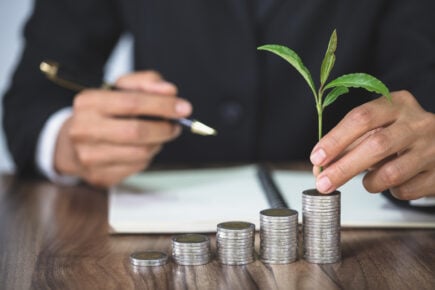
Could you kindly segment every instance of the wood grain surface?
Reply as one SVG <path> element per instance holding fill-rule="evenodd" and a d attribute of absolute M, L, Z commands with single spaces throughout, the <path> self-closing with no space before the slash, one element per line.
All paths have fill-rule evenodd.
<path fill-rule="evenodd" d="M 170 235 L 109 235 L 107 221 L 107 194 L 103 191 L 84 186 L 68 187 L 59 187 L 43 181 L 18 180 L 3 176 L 0 181 L 0 289 L 7 289 L 435 289 L 435 230 L 365 230 L 359 229 L 342 231 L 342 246 L 343 258 L 340 263 L 327 265 L 310 264 L 301 259 L 294 263 L 285 265 L 266 265 L 259 261 L 243 266 L 224 266 L 215 261 L 203 266 L 180 266 L 171 262 L 161 267 L 133 267 L 129 262 L 129 254 L 139 250 L 160 250 L 170 253 Z M 214 236 L 210 236 L 214 245 Z M 256 243 L 258 249 L 258 236 Z"/>

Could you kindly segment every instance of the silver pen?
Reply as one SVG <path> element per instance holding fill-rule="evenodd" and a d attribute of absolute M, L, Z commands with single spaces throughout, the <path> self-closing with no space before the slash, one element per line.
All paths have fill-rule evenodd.
<path fill-rule="evenodd" d="M 68 89 L 75 91 L 81 91 L 90 88 L 90 86 L 85 85 L 80 82 L 75 81 L 72 77 L 65 73 L 60 70 L 60 66 L 57 62 L 51 61 L 43 61 L 40 65 L 40 70 L 46 75 L 48 79 L 61 86 Z M 184 127 L 189 128 L 192 133 L 205 136 L 217 135 L 217 131 L 215 129 L 208 126 L 196 120 L 192 119 L 183 118 L 175 119 L 167 119 L 144 116 L 138 116 L 138 118 L 148 120 L 165 120 L 179 124 Z M 112 90 L 117 88 L 115 86 L 106 83 L 101 84 L 101 88 Z"/>

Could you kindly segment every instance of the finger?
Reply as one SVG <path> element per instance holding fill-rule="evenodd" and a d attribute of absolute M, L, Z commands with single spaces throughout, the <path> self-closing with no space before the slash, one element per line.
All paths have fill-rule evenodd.
<path fill-rule="evenodd" d="M 396 108 L 383 97 L 382 97 L 360 106 L 350 111 L 339 123 L 336 127 L 335 127 L 318 142 L 314 148 L 310 157 L 311 162 L 315 165 L 320 166 L 324 166 L 333 160 L 344 150 L 358 139 L 363 136 L 368 132 L 392 123 L 396 117 Z"/>
<path fill-rule="evenodd" d="M 127 177 L 143 170 L 150 164 L 147 163 L 136 163 L 138 164 L 120 165 L 116 165 L 105 167 L 98 167 L 88 171 L 84 172 L 81 177 L 86 181 L 91 184 L 95 186 L 103 187 L 105 188 L 117 184 Z"/>
<path fill-rule="evenodd" d="M 162 145 L 133 146 L 122 146 L 110 144 L 86 144 L 82 145 L 78 145 L 77 152 L 78 159 L 82 167 L 89 168 L 123 164 L 124 165 L 135 164 L 139 162 L 147 163 L 154 158 L 154 157 L 161 149 Z"/>
<path fill-rule="evenodd" d="M 403 184 L 397 186 L 390 189 L 391 194 L 397 198 L 403 200 L 411 200 L 420 198 L 426 196 L 435 196 L 435 170 L 427 171 L 419 174 L 414 177 Z"/>
<path fill-rule="evenodd" d="M 167 98 L 159 95 L 147 94 L 139 92 L 129 92 L 94 90 L 87 90 L 78 95 L 74 100 L 74 111 L 77 112 L 95 110 L 105 115 L 118 116 L 138 116 L 143 115 L 167 118 L 176 118 L 185 117 L 191 114 L 192 110 L 191 104 L 186 100 L 179 98 Z"/>
<path fill-rule="evenodd" d="M 126 119 L 104 118 L 95 114 L 83 114 L 74 118 L 73 123 L 69 131 L 70 138 L 76 143 L 109 143 L 121 145 L 131 145 L 136 146 L 153 144 L 157 144 L 170 141 L 179 136 L 181 132 L 180 126 L 166 121 L 145 121 L 137 119 Z"/>
<path fill-rule="evenodd" d="M 360 144 L 366 139 L 373 134 L 382 129 L 383 128 L 378 128 L 368 132 L 359 138 L 351 144 L 344 150 L 338 155 L 334 158 L 336 159 L 330 161 L 329 163 L 333 163 L 337 160 L 341 158 Z M 312 171 L 314 176 L 316 177 L 320 174 L 322 170 L 321 171 L 322 166 L 319 166 L 313 165 Z"/>
<path fill-rule="evenodd" d="M 422 172 L 425 166 L 424 161 L 422 161 L 420 157 L 413 153 L 413 151 L 408 151 L 408 152 L 390 160 L 382 165 L 378 168 L 366 174 L 363 180 L 363 184 L 368 191 L 373 193 L 377 192 L 381 192 L 389 188 L 401 185 L 412 178 L 419 173 Z"/>
<path fill-rule="evenodd" d="M 312 168 L 312 172 L 315 177 L 317 177 L 321 172 L 321 170 L 319 166 L 315 166 L 315 164 Z"/>
<path fill-rule="evenodd" d="M 165 95 L 177 95 L 177 87 L 173 84 L 164 80 L 162 76 L 158 72 L 152 71 L 143 71 L 125 75 L 121 77 L 116 81 L 115 86 L 118 88 L 126 90 L 133 90 L 142 91 L 150 93 L 160 94 Z"/>
<path fill-rule="evenodd" d="M 317 178 L 316 186 L 319 191 L 325 193 L 331 192 L 349 180 L 353 177 L 376 164 L 382 160 L 408 147 L 413 142 L 412 134 L 408 132 L 409 128 L 406 124 L 396 123 L 388 127 L 378 131 L 370 136 L 354 149 L 335 162 L 329 165 Z"/>

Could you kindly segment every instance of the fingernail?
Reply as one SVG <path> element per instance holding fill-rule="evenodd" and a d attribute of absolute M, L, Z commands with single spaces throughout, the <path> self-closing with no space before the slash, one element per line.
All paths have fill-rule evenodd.
<path fill-rule="evenodd" d="M 177 114 L 185 116 L 190 114 L 192 110 L 192 107 L 190 103 L 186 101 L 182 100 L 178 100 L 175 106 L 175 110 Z"/>
<path fill-rule="evenodd" d="M 310 158 L 311 162 L 315 165 L 320 165 L 326 158 L 326 154 L 324 150 L 320 148 L 320 149 L 315 150 L 311 155 Z"/>
<path fill-rule="evenodd" d="M 332 191 L 332 184 L 330 180 L 327 176 L 324 176 L 317 180 L 316 185 L 317 189 L 322 193 L 328 193 Z"/>

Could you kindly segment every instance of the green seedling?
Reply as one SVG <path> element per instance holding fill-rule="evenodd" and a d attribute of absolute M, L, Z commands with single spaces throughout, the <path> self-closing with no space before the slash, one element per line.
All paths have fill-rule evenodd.
<path fill-rule="evenodd" d="M 315 99 L 318 118 L 318 138 L 319 140 L 323 137 L 322 128 L 323 112 L 325 108 L 337 100 L 340 96 L 349 92 L 349 88 L 362 88 L 368 91 L 384 95 L 391 103 L 391 96 L 389 90 L 383 82 L 371 75 L 364 73 L 354 73 L 343 75 L 327 83 L 329 75 L 335 63 L 336 58 L 335 53 L 337 46 L 337 34 L 335 29 L 330 38 L 327 50 L 321 65 L 320 74 L 320 85 L 318 91 L 316 88 L 310 72 L 303 63 L 301 59 L 296 52 L 287 47 L 273 44 L 264 45 L 257 48 L 259 50 L 263 50 L 271 52 L 281 57 L 293 66 L 302 76 L 308 84 L 313 94 Z M 326 98 L 323 97 L 327 91 Z"/>

